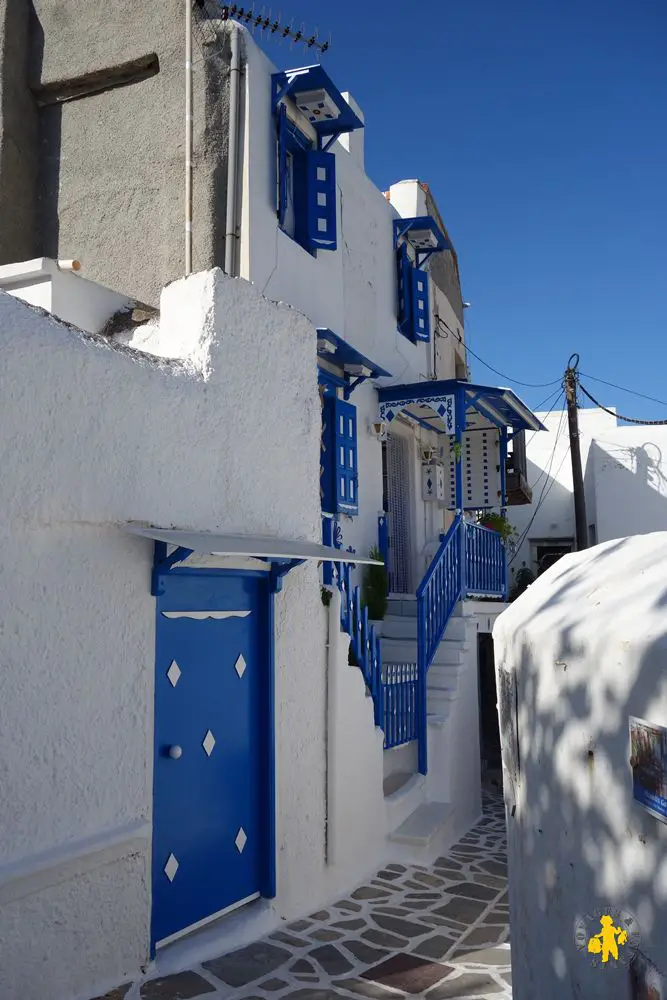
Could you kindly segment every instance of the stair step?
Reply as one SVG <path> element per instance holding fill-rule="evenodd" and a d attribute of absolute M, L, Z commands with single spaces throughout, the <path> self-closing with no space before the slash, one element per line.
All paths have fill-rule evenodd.
<path fill-rule="evenodd" d="M 421 847 L 427 847 L 454 811 L 450 804 L 432 802 L 421 804 L 389 837 L 390 841 Z"/>

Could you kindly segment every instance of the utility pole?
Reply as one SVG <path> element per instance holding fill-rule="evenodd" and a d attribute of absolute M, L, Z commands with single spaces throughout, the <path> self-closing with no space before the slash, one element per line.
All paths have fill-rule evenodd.
<path fill-rule="evenodd" d="M 567 404 L 573 487 L 575 522 L 576 546 L 577 551 L 588 548 L 588 528 L 587 523 L 578 421 L 577 396 L 577 385 L 578 381 L 577 368 L 579 361 L 579 356 L 575 354 L 570 357 L 564 379 L 564 384 Z"/>

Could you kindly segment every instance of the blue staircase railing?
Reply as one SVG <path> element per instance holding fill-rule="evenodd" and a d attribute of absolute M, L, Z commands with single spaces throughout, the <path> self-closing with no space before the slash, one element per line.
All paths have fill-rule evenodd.
<path fill-rule="evenodd" d="M 351 585 L 351 565 L 347 563 L 334 563 L 334 577 L 341 594 L 340 622 L 342 629 L 351 637 L 351 647 L 356 663 L 361 670 L 368 690 L 373 700 L 375 725 L 383 728 L 384 704 L 381 647 L 381 643 L 374 626 L 369 623 L 367 607 L 361 608 L 360 587 Z"/>
<path fill-rule="evenodd" d="M 417 738 L 418 721 L 418 667 L 416 663 L 391 663 L 385 665 L 383 673 L 384 721 L 385 740 L 383 748 L 388 749 L 413 741 Z"/>
<path fill-rule="evenodd" d="M 463 596 L 507 597 L 507 576 L 505 547 L 499 533 L 464 520 L 459 513 L 444 537 L 417 591 L 418 641 L 417 646 L 418 694 L 417 725 L 419 773 L 427 774 L 427 673 L 457 604 Z"/>
<path fill-rule="evenodd" d="M 498 532 L 474 523 L 465 521 L 462 526 L 465 533 L 465 588 L 467 596 L 488 597 L 506 597 L 507 578 L 504 542 Z"/>

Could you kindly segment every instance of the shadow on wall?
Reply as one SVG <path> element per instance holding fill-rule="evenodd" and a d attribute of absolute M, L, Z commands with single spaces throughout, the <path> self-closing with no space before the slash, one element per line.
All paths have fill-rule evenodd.
<path fill-rule="evenodd" d="M 519 1000 L 531 996 L 616 1000 L 629 997 L 628 969 L 612 971 L 593 967 L 591 956 L 577 951 L 574 928 L 578 916 L 626 908 L 636 916 L 642 932 L 641 951 L 660 967 L 667 987 L 667 828 L 633 801 L 629 756 L 628 719 L 632 715 L 655 721 L 656 705 L 667 706 L 667 576 L 662 592 L 639 592 L 637 608 L 651 613 L 651 640 L 624 642 L 621 626 L 608 636 L 585 626 L 590 605 L 584 598 L 583 571 L 571 566 L 556 572 L 551 594 L 518 629 L 515 640 L 503 638 L 506 659 L 514 663 L 516 688 L 499 663 L 499 696 L 501 723 L 509 816 L 511 905 L 513 916 L 513 961 L 521 962 Z M 627 585 L 617 595 L 611 586 L 603 591 L 608 621 L 629 619 Z M 626 539 L 590 550 L 591 572 L 630 544 Z M 558 635 L 548 664 L 538 647 Z M 514 818 L 511 805 L 522 803 Z M 522 932 L 515 936 L 514 920 Z M 664 622 L 656 633 L 655 620 Z"/>
<path fill-rule="evenodd" d="M 586 467 L 586 480 L 595 482 L 595 518 L 589 512 L 589 521 L 596 520 L 599 541 L 635 534 L 643 534 L 667 530 L 667 480 L 661 446 L 649 441 L 637 446 L 624 446 L 592 440 Z"/>
<path fill-rule="evenodd" d="M 510 519 L 517 530 L 518 538 L 509 557 L 509 579 L 510 599 L 514 600 L 525 588 L 522 581 L 525 575 L 521 570 L 535 570 L 531 565 L 530 543 L 532 539 L 564 538 L 573 537 L 574 525 L 572 490 L 555 478 L 561 467 L 561 459 L 557 458 L 545 471 L 528 458 L 527 465 L 527 477 L 533 492 L 533 503 L 524 507 L 510 508 Z M 566 462 L 570 452 L 565 452 Z"/>

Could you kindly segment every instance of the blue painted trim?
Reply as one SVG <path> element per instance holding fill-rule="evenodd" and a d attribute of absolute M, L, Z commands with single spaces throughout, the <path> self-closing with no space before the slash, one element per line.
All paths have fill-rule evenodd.
<path fill-rule="evenodd" d="M 263 693 L 264 723 L 265 744 L 264 751 L 266 774 L 263 798 L 266 807 L 265 826 L 264 869 L 260 883 L 260 892 L 263 897 L 269 899 L 275 898 L 277 889 L 276 858 L 276 737 L 275 710 L 275 592 L 269 586 L 267 612 L 267 631 L 269 640 L 267 653 L 268 665 L 266 681 Z"/>
<path fill-rule="evenodd" d="M 272 74 L 272 111 L 274 115 L 280 102 L 289 96 L 293 100 L 294 94 L 323 89 L 340 113 L 335 119 L 321 119 L 310 122 L 320 140 L 327 136 L 339 137 L 343 133 L 351 132 L 364 127 L 364 123 L 352 109 L 321 65 L 314 65 Z"/>
<path fill-rule="evenodd" d="M 339 388 L 344 389 L 346 385 L 345 379 L 342 377 L 334 374 L 318 366 L 318 383 L 327 388 L 335 389 Z"/>
<path fill-rule="evenodd" d="M 154 541 L 154 547 L 153 564 L 151 586 L 151 592 L 152 596 L 160 596 L 163 592 L 160 580 L 160 575 L 169 572 L 176 563 L 181 562 L 188 558 L 193 552 L 193 550 L 180 546 L 175 549 L 170 555 L 167 555 L 168 547 L 166 542 Z"/>
<path fill-rule="evenodd" d="M 380 552 L 386 568 L 388 569 L 389 547 L 389 531 L 388 514 L 384 512 L 378 516 L 378 548 Z"/>
<path fill-rule="evenodd" d="M 505 425 L 519 430 L 524 429 L 540 430 L 545 429 L 539 420 L 511 390 L 497 387 L 474 384 L 459 380 L 452 379 L 415 382 L 401 385 L 377 387 L 379 403 L 401 400 L 417 401 L 421 398 L 451 395 L 460 387 L 466 395 L 462 399 L 462 405 L 469 395 L 477 396 L 477 401 L 481 406 L 483 400 L 488 401 Z"/>
<path fill-rule="evenodd" d="M 324 341 L 336 349 L 333 353 L 323 351 L 318 345 L 318 352 L 331 360 L 333 364 L 343 367 L 348 365 L 362 366 L 370 370 L 372 378 L 391 377 L 391 373 L 358 351 L 348 342 L 328 328 L 317 328 L 317 342 Z"/>
<path fill-rule="evenodd" d="M 269 587 L 271 595 L 282 591 L 283 578 L 293 569 L 305 562 L 303 559 L 293 559 L 291 560 L 279 561 L 277 560 L 272 562 L 269 574 Z"/>

